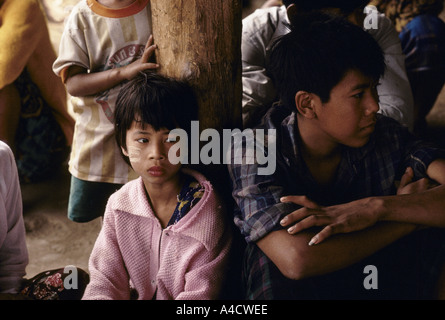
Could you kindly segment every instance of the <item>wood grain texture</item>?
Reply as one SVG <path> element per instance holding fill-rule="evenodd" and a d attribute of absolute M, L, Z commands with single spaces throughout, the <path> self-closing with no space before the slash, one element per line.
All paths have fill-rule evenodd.
<path fill-rule="evenodd" d="M 151 5 L 154 41 L 159 46 L 155 57 L 160 65 L 159 72 L 169 76 L 188 79 L 195 89 L 199 100 L 199 111 L 200 129 L 211 128 L 217 129 L 241 127 L 241 103 L 242 95 L 241 72 L 241 20 L 242 6 L 240 0 L 152 0 Z"/>

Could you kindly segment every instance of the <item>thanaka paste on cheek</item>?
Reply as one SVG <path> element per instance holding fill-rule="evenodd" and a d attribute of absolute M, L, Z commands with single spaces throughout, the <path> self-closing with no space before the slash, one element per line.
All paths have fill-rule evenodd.
<path fill-rule="evenodd" d="M 141 159 L 141 149 L 137 147 L 131 146 L 129 147 L 128 148 L 128 156 L 131 162 L 135 162 L 135 163 L 140 161 Z"/>

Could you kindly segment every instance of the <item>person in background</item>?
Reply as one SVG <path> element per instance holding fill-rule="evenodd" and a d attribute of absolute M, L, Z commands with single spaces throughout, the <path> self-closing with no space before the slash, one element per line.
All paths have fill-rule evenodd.
<path fill-rule="evenodd" d="M 398 14 L 397 15 L 399 1 L 397 0 L 371 0 L 368 4 L 377 8 L 379 12 L 383 13 L 393 24 L 397 32 L 400 32 L 400 26 L 397 22 L 396 16 L 397 18 Z"/>
<path fill-rule="evenodd" d="M 10 146 L 14 153 L 21 183 L 36 182 L 47 178 L 55 172 L 54 167 L 61 164 L 66 160 L 72 142 L 74 127 L 74 121 L 68 111 L 66 90 L 52 71 L 52 65 L 57 57 L 51 43 L 45 16 L 39 1 L 35 0 L 0 0 L 0 42 L 4 48 L 0 53 L 0 138 Z"/>
<path fill-rule="evenodd" d="M 433 107 L 435 102 L 445 83 L 445 23 L 439 16 L 443 9 L 443 0 L 414 0 L 412 1 L 400 1 L 398 8 L 400 11 L 398 17 L 400 28 L 401 30 L 399 34 L 403 52 L 406 57 L 405 62 L 409 81 L 413 92 L 414 102 L 414 132 L 422 137 L 426 134 L 427 126 L 426 117 Z"/>
<path fill-rule="evenodd" d="M 53 66 L 54 72 L 60 76 L 68 91 L 73 97 L 74 110 L 77 115 L 72 150 L 69 163 L 69 170 L 71 174 L 71 182 L 68 209 L 68 218 L 76 222 L 87 222 L 102 216 L 109 196 L 127 182 L 136 178 L 136 174 L 122 158 L 114 138 L 113 115 L 116 98 L 123 83 L 133 78 L 141 70 L 157 68 L 157 64 L 148 62 L 156 47 L 151 36 L 151 21 L 149 0 L 86 0 L 78 3 L 72 10 L 66 21 L 60 44 L 59 54 Z"/>
<path fill-rule="evenodd" d="M 260 123 L 261 118 L 272 104 L 278 99 L 276 89 L 271 81 L 268 66 L 271 47 L 275 40 L 288 32 L 289 18 L 305 12 L 320 11 L 334 13 L 364 28 L 366 0 L 358 1 L 337 0 L 333 1 L 317 0 L 284 0 L 282 6 L 274 6 L 260 9 L 243 19 L 242 47 L 243 117 L 244 127 L 252 127 Z M 379 97 L 380 113 L 391 117 L 411 129 L 413 128 L 413 98 L 409 82 L 406 74 L 404 56 L 402 52 L 398 35 L 390 21 L 382 14 L 376 14 L 377 20 L 377 28 L 371 28 L 366 30 L 377 41 L 384 52 L 387 65 L 385 72 L 379 82 L 378 91 Z"/>
<path fill-rule="evenodd" d="M 17 168 L 12 151 L 8 145 L 0 140 L 0 300 L 66 300 L 81 299 L 89 278 L 87 273 L 80 268 L 76 268 L 76 283 L 71 282 L 72 288 L 64 287 L 64 279 L 72 273 L 65 273 L 65 268 L 61 268 L 42 272 L 30 279 L 25 278 L 27 265 L 29 261 L 23 215 L 23 205 Z"/>
<path fill-rule="evenodd" d="M 14 156 L 10 148 L 4 142 L 0 141 L 0 237 L 0 293 L 7 294 L 17 294 L 21 289 L 23 285 L 26 267 L 28 263 L 28 253 L 26 244 L 25 229 L 22 210 L 22 200 L 20 186 L 17 169 Z"/>

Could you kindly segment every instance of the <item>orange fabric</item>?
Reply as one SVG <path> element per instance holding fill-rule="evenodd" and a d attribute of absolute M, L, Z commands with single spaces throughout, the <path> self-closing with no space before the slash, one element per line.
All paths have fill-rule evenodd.
<path fill-rule="evenodd" d="M 46 22 L 38 1 L 34 0 L 5 0 L 0 9 L 1 24 L 0 31 L 0 42 L 3 48 L 0 52 L 0 89 L 16 80 L 28 63 L 29 59 L 37 49 L 44 50 L 40 44 L 47 31 L 46 26 Z"/>
<path fill-rule="evenodd" d="M 93 12 L 102 16 L 112 18 L 120 18 L 130 16 L 135 14 L 140 11 L 148 4 L 149 0 L 137 0 L 129 6 L 119 9 L 114 9 L 106 7 L 101 4 L 95 0 L 87 0 L 87 2 Z"/>
<path fill-rule="evenodd" d="M 65 88 L 58 77 L 52 72 L 52 65 L 56 59 L 56 54 L 51 42 L 45 15 L 39 0 L 5 0 L 0 8 L 0 42 L 3 48 L 0 52 L 0 89 L 14 82 L 26 67 L 32 81 L 36 84 L 45 100 L 51 107 L 54 115 L 64 131 L 68 144 L 71 144 L 72 136 L 74 129 L 74 121 L 68 113 L 67 108 L 67 97 Z"/>

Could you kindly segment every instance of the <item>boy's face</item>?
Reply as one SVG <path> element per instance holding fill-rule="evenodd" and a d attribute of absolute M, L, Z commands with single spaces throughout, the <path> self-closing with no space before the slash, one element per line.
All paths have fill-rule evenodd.
<path fill-rule="evenodd" d="M 127 150 L 122 148 L 124 155 L 128 156 L 133 169 L 137 173 L 141 176 L 144 182 L 145 186 L 171 182 L 175 182 L 178 177 L 178 172 L 181 168 L 181 164 L 174 165 L 169 162 L 168 156 L 169 150 L 176 142 L 169 138 L 170 129 L 163 128 L 159 131 L 155 131 L 151 125 L 147 124 L 143 127 L 141 122 L 134 121 L 131 127 L 127 132 L 126 140 Z"/>
<path fill-rule="evenodd" d="M 319 129 L 322 131 L 326 138 L 331 140 L 331 142 L 354 147 L 361 147 L 367 143 L 371 134 L 374 130 L 376 121 L 376 114 L 379 109 L 377 92 L 375 86 L 377 85 L 371 79 L 366 77 L 358 71 L 353 70 L 347 72 L 345 76 L 331 91 L 329 102 L 323 103 L 318 98 L 314 107 Z"/>

